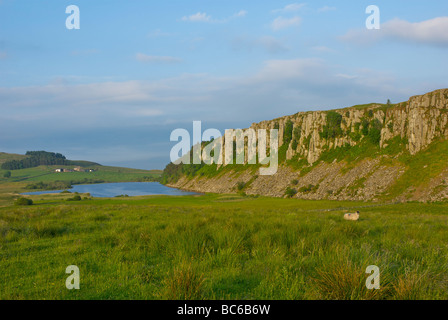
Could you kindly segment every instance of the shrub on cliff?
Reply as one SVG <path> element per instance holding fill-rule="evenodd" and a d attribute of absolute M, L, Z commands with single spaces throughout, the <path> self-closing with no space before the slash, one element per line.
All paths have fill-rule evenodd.
<path fill-rule="evenodd" d="M 342 122 L 342 115 L 337 112 L 333 111 L 329 111 L 327 114 L 327 121 L 325 126 L 323 128 L 321 133 L 320 131 L 320 137 L 323 139 L 333 139 L 343 134 L 341 126 Z"/>
<path fill-rule="evenodd" d="M 377 119 L 370 121 L 370 127 L 367 135 L 370 141 L 371 142 L 376 145 L 380 143 L 381 137 L 381 132 L 382 126 L 381 122 Z"/>
<path fill-rule="evenodd" d="M 289 187 L 286 190 L 285 195 L 290 198 L 291 198 L 295 195 L 297 194 L 297 190 Z"/>

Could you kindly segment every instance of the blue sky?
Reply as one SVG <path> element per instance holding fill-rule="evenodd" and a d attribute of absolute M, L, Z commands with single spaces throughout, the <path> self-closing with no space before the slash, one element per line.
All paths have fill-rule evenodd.
<path fill-rule="evenodd" d="M 28 150 L 44 150 L 64 153 L 69 158 L 97 161 L 103 164 L 145 168 L 163 168 L 169 161 L 169 152 L 174 143 L 169 141 L 171 131 L 177 128 L 192 130 L 192 120 L 202 120 L 204 128 L 246 128 L 252 123 L 302 111 L 331 109 L 369 102 L 404 101 L 412 96 L 448 86 L 448 2 L 435 0 L 429 1 L 321 1 L 305 2 L 283 1 L 188 1 L 42 0 L 38 1 L 0 0 L 0 151 L 22 153 Z M 374 4 L 381 9 L 381 30 L 366 30 L 366 6 Z M 80 30 L 69 30 L 65 27 L 66 7 L 73 4 L 80 8 Z"/>

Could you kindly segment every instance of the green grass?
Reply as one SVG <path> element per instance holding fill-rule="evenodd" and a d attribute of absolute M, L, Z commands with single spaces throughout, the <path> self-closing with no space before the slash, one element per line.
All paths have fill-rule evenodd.
<path fill-rule="evenodd" d="M 355 105 L 349 108 L 342 109 L 343 111 L 346 110 L 351 109 L 353 108 L 358 110 L 362 110 L 374 107 L 375 110 L 381 110 L 384 112 L 388 111 L 387 110 L 397 106 L 398 104 L 393 104 L 387 105 L 389 104 L 375 103 L 371 103 L 367 104 Z"/>
<path fill-rule="evenodd" d="M 214 195 L 179 197 L 164 196 L 85 200 L 77 202 L 64 201 L 72 195 L 33 196 L 34 205 L 29 207 L 0 207 L 0 299 L 448 299 L 448 203 L 428 204 L 415 203 L 375 206 L 362 202 L 309 201 L 260 197 L 256 199 L 234 195 Z M 365 270 L 368 265 L 377 265 L 381 271 L 381 290 L 373 291 L 365 289 Z M 81 289 L 70 291 L 65 288 L 65 267 L 76 264 L 80 269 Z M 357 222 L 344 221 L 342 217 L 344 210 L 361 210 L 361 219 Z"/>
<path fill-rule="evenodd" d="M 0 165 L 6 162 L 14 160 L 21 160 L 25 158 L 27 158 L 27 156 L 18 154 L 12 154 L 8 153 L 0 152 Z"/>
<path fill-rule="evenodd" d="M 143 175 L 154 176 L 161 173 L 155 170 L 151 171 L 147 170 L 143 170 L 124 168 L 101 166 L 94 166 L 95 172 L 75 172 L 57 173 L 53 171 L 59 166 L 40 166 L 38 167 L 11 171 L 12 175 L 8 180 L 14 182 L 20 181 L 35 182 L 65 181 L 91 179 L 104 180 L 108 182 L 113 182 L 130 181 L 141 178 Z"/>
<path fill-rule="evenodd" d="M 144 181 L 150 179 L 157 179 L 161 174 L 161 170 L 145 170 L 104 166 L 92 166 L 91 168 L 95 170 L 94 172 L 70 172 L 56 173 L 55 169 L 61 166 L 39 166 L 39 167 L 16 170 L 11 170 L 11 178 L 4 178 L 2 173 L 0 176 L 0 206 L 2 203 L 1 194 L 10 193 L 17 193 L 29 191 L 25 187 L 40 182 L 50 185 L 55 182 L 61 181 L 65 182 L 80 183 L 93 181 L 112 182 L 125 182 Z M 65 168 L 72 168 L 75 166 L 62 166 Z"/>
<path fill-rule="evenodd" d="M 408 153 L 401 155 L 398 160 L 408 167 L 406 171 L 388 191 L 384 198 L 387 199 L 397 196 L 405 192 L 409 188 L 422 188 L 426 187 L 430 180 L 436 177 L 446 169 L 448 150 L 448 140 L 434 141 L 424 152 L 420 152 L 415 155 L 411 155 Z"/>

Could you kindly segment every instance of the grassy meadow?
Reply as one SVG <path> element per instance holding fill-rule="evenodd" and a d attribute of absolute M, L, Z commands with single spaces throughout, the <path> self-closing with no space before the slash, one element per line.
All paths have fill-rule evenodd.
<path fill-rule="evenodd" d="M 448 203 L 423 204 L 417 203 L 378 205 L 361 202 L 310 201 L 229 195 L 212 195 L 177 197 L 156 196 L 104 199 L 87 199 L 77 202 L 64 201 L 68 194 L 32 196 L 35 205 L 24 207 L 6 205 L 0 208 L 0 299 L 358 299 L 448 299 Z M 367 290 L 365 284 L 368 275 L 364 272 L 369 264 L 380 267 L 380 290 Z M 67 275 L 65 270 L 71 264 L 80 268 L 80 290 L 68 290 L 65 286 Z M 361 210 L 361 219 L 356 222 L 342 220 L 345 210 Z"/>
<path fill-rule="evenodd" d="M 0 170 L 0 207 L 7 205 L 11 203 L 10 198 L 16 196 L 21 193 L 43 190 L 58 190 L 67 189 L 67 185 L 74 184 L 84 184 L 96 182 L 103 183 L 145 181 L 158 178 L 162 172 L 158 170 L 143 170 L 119 167 L 101 166 L 94 166 L 88 167 L 96 170 L 93 172 L 69 172 L 57 173 L 54 169 L 62 166 L 54 166 L 39 166 L 37 167 L 10 171 L 12 177 L 6 178 L 3 175 L 6 170 Z M 9 160 L 13 155 L 5 154 L 0 154 L 0 160 L 8 155 Z M 41 188 L 38 184 L 44 184 L 44 186 L 50 186 L 54 188 Z M 73 169 L 76 166 L 63 166 L 62 167 Z M 26 188 L 33 185 L 37 186 L 31 190 Z"/>
<path fill-rule="evenodd" d="M 70 172 L 58 173 L 53 170 L 61 166 L 39 166 L 39 167 L 16 170 L 11 170 L 11 177 L 7 179 L 3 177 L 0 177 L 0 182 L 42 182 L 65 181 L 89 179 L 102 180 L 109 182 L 126 182 L 135 181 L 144 176 L 155 176 L 160 174 L 160 171 L 154 170 L 151 171 L 126 168 L 102 166 L 93 166 L 94 172 Z"/>

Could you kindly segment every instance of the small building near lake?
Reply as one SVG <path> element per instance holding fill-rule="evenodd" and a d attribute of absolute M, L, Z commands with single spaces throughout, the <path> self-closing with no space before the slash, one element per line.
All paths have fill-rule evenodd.
<path fill-rule="evenodd" d="M 95 169 L 82 169 L 81 167 L 77 167 L 73 169 L 59 168 L 55 169 L 55 172 L 61 173 L 62 172 L 95 172 Z"/>

